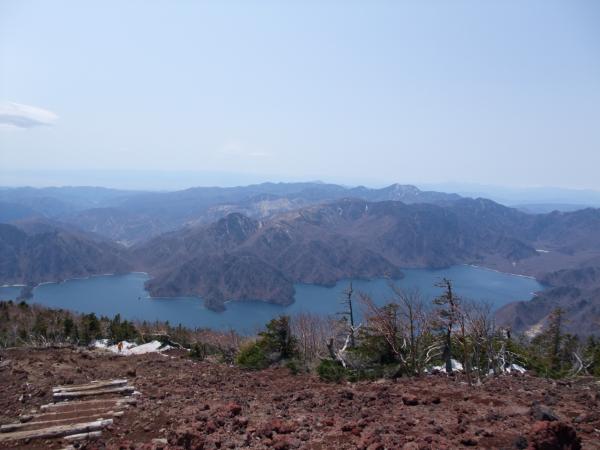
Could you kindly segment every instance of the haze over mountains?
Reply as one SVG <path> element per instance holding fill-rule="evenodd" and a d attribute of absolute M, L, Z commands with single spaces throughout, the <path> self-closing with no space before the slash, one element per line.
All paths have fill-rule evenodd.
<path fill-rule="evenodd" d="M 600 276 L 600 209 L 531 214 L 484 199 L 464 198 L 455 194 L 419 190 L 413 186 L 395 184 L 382 189 L 352 188 L 320 183 L 269 183 L 233 188 L 195 188 L 172 192 L 143 192 L 94 188 L 0 189 L 0 282 L 5 283 L 35 283 L 97 274 L 145 270 L 153 276 L 146 286 L 153 296 L 199 295 L 215 310 L 223 309 L 227 300 L 263 300 L 286 305 L 293 301 L 295 283 L 330 285 L 343 278 L 400 278 L 404 267 L 440 268 L 456 264 L 475 264 L 508 272 L 534 276 L 552 287 L 532 301 L 509 305 L 498 312 L 498 317 L 519 332 L 537 327 L 557 304 L 567 309 L 567 327 L 579 331 L 584 317 L 589 325 L 584 333 L 592 332 L 600 315 Z"/>
<path fill-rule="evenodd" d="M 250 217 L 260 218 L 310 205 L 342 198 L 356 198 L 372 201 L 395 200 L 407 203 L 424 202 L 442 204 L 458 199 L 459 195 L 420 190 L 413 186 L 395 184 L 382 189 L 371 189 L 363 187 L 347 188 L 339 185 L 320 183 L 265 183 L 241 187 L 200 187 L 170 192 L 127 191 L 101 188 L 74 187 L 54 188 L 0 188 L 0 221 L 5 222 L 24 221 L 49 218 L 74 225 L 84 230 L 96 233 L 127 245 L 142 241 L 166 231 L 174 230 L 186 226 L 214 221 L 231 212 L 240 212 Z"/>
<path fill-rule="evenodd" d="M 27 231 L 11 225 L 0 223 L 0 275 L 2 283 L 39 283 L 104 273 L 124 273 L 133 269 L 123 248 L 118 245 L 81 233 L 41 224 L 23 227 Z"/>

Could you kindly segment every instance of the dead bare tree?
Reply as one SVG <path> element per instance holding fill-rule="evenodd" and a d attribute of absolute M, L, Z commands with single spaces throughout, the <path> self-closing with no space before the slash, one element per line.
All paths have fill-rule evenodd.
<path fill-rule="evenodd" d="M 356 346 L 355 333 L 357 330 L 355 326 L 354 316 L 353 299 L 353 293 L 354 293 L 352 281 L 350 281 L 348 288 L 345 289 L 343 295 L 341 302 L 345 309 L 339 313 L 344 317 L 342 318 L 348 322 L 349 336 L 349 344 L 350 348 L 354 348 Z"/>
<path fill-rule="evenodd" d="M 407 366 L 407 359 L 406 355 L 411 353 L 407 350 L 408 342 L 404 334 L 404 330 L 400 329 L 398 313 L 398 304 L 391 303 L 379 308 L 368 294 L 361 293 L 360 298 L 361 302 L 364 307 L 368 332 L 382 338 L 385 342 L 389 352 L 400 362 L 405 370 Z"/>
<path fill-rule="evenodd" d="M 466 377 L 468 385 L 472 386 L 471 371 L 471 359 L 472 355 L 471 350 L 471 338 L 468 320 L 469 315 L 465 304 L 463 303 L 462 307 L 458 314 L 459 334 L 459 339 L 462 349 L 463 361 L 462 361 L 464 373 Z"/>
<path fill-rule="evenodd" d="M 356 347 L 356 336 L 361 327 L 361 324 L 356 325 L 355 321 L 354 298 L 353 300 L 354 289 L 351 281 L 348 287 L 344 292 L 341 302 L 345 309 L 339 313 L 343 317 L 336 324 L 332 324 L 332 330 L 329 334 L 326 346 L 331 358 L 340 362 L 345 367 L 349 367 L 348 350 Z"/>
<path fill-rule="evenodd" d="M 350 345 L 351 334 L 349 331 L 346 321 L 332 320 L 330 323 L 330 330 L 328 334 L 327 344 L 326 345 L 330 358 L 341 363 L 343 367 L 349 367 L 352 365 L 348 356 L 348 352 Z M 353 329 L 354 332 L 358 332 L 362 326 L 360 324 Z"/>
<path fill-rule="evenodd" d="M 575 348 L 572 349 L 572 367 L 569 372 L 568 377 L 572 378 L 576 377 L 580 375 L 589 375 L 590 373 L 589 369 L 593 366 L 595 361 L 593 355 L 585 355 L 585 347 L 582 343 L 578 343 Z"/>
<path fill-rule="evenodd" d="M 394 284 L 390 283 L 394 296 L 394 301 L 382 307 L 377 306 L 369 295 L 361 294 L 361 303 L 364 307 L 367 321 L 367 330 L 384 339 L 389 350 L 400 363 L 403 372 L 413 375 L 419 375 L 423 373 L 429 363 L 440 355 L 441 346 L 439 340 L 434 338 L 432 331 L 433 322 L 430 310 L 426 308 L 422 297 L 418 291 L 404 291 Z"/>
<path fill-rule="evenodd" d="M 390 281 L 389 285 L 394 295 L 394 299 L 399 305 L 399 313 L 401 317 L 402 327 L 407 334 L 408 345 L 410 350 L 408 359 L 410 372 L 416 375 L 422 374 L 430 362 L 435 358 L 439 356 L 441 348 L 439 340 L 435 339 L 432 333 L 433 325 L 432 309 L 427 306 L 421 293 L 417 290 L 404 290 L 394 283 Z"/>
<path fill-rule="evenodd" d="M 493 318 L 491 304 L 484 302 L 471 302 L 463 313 L 464 318 L 468 324 L 471 341 L 471 362 L 474 367 L 479 380 L 488 375 L 491 369 L 496 364 L 492 363 L 496 360 L 496 351 L 494 343 L 496 332 Z"/>
<path fill-rule="evenodd" d="M 318 315 L 313 313 L 300 313 L 293 316 L 291 321 L 292 333 L 297 339 L 301 358 L 304 364 L 309 364 L 324 356 L 327 351 L 326 344 L 331 328 L 330 319 Z"/>
<path fill-rule="evenodd" d="M 444 289 L 443 293 L 434 299 L 434 304 L 438 305 L 438 322 L 444 337 L 444 344 L 442 356 L 445 361 L 446 373 L 450 374 L 453 372 L 452 361 L 452 335 L 454 326 L 458 324 L 460 320 L 460 299 L 454 294 L 451 280 L 444 278 L 435 285 Z"/>

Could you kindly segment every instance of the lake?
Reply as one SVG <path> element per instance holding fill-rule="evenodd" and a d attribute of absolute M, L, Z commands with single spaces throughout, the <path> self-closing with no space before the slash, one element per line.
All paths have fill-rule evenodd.
<path fill-rule="evenodd" d="M 196 297 L 160 298 L 150 298 L 143 287 L 148 276 L 142 272 L 116 276 L 108 275 L 40 285 L 34 289 L 33 302 L 54 308 L 60 308 L 112 317 L 119 312 L 123 318 L 144 321 L 168 321 L 174 325 L 181 324 L 188 327 L 206 327 L 216 329 L 233 329 L 242 333 L 253 333 L 274 317 L 283 314 L 292 315 L 299 312 L 312 312 L 324 315 L 334 314 L 341 310 L 340 301 L 344 290 L 348 285 L 348 281 L 341 281 L 333 287 L 297 284 L 294 304 L 285 307 L 261 302 L 227 302 L 225 312 L 215 312 L 205 308 L 201 299 Z M 424 297 L 431 299 L 440 294 L 441 290 L 433 285 L 443 277 L 453 280 L 455 291 L 460 297 L 488 301 L 496 308 L 513 301 L 530 299 L 536 291 L 542 290 L 543 286 L 533 279 L 470 266 L 454 266 L 449 268 L 437 270 L 421 269 L 403 269 L 405 277 L 396 283 L 404 289 L 418 289 Z M 383 304 L 391 299 L 391 291 L 386 280 L 354 280 L 353 285 L 355 290 L 370 294 L 376 303 Z M 12 287 L 0 287 L 0 299 L 16 298 L 21 288 Z"/>

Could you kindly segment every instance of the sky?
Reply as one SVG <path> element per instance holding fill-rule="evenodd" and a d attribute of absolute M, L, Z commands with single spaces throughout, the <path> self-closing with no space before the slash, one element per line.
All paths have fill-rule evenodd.
<path fill-rule="evenodd" d="M 149 1 L 55 1 L 0 0 L 0 185 L 35 184 L 110 184 L 130 177 L 151 188 L 154 180 L 185 179 L 194 185 L 243 183 L 247 181 L 318 180 L 351 184 L 422 183 L 478 183 L 511 186 L 551 186 L 600 190 L 600 2 L 595 0 L 411 1 Z"/>

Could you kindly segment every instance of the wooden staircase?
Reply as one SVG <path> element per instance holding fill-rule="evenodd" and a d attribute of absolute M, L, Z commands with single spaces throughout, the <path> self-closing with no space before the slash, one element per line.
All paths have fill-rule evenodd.
<path fill-rule="evenodd" d="M 85 384 L 58 386 L 52 389 L 54 403 L 43 405 L 34 414 L 20 416 L 18 422 L 7 424 L 0 426 L 0 442 L 39 439 L 61 438 L 67 441 L 73 441 L 96 438 L 100 436 L 104 428 L 112 424 L 115 418 L 123 415 L 125 409 L 137 403 L 135 388 L 128 384 L 128 379 L 112 379 L 114 380 L 93 381 Z"/>

